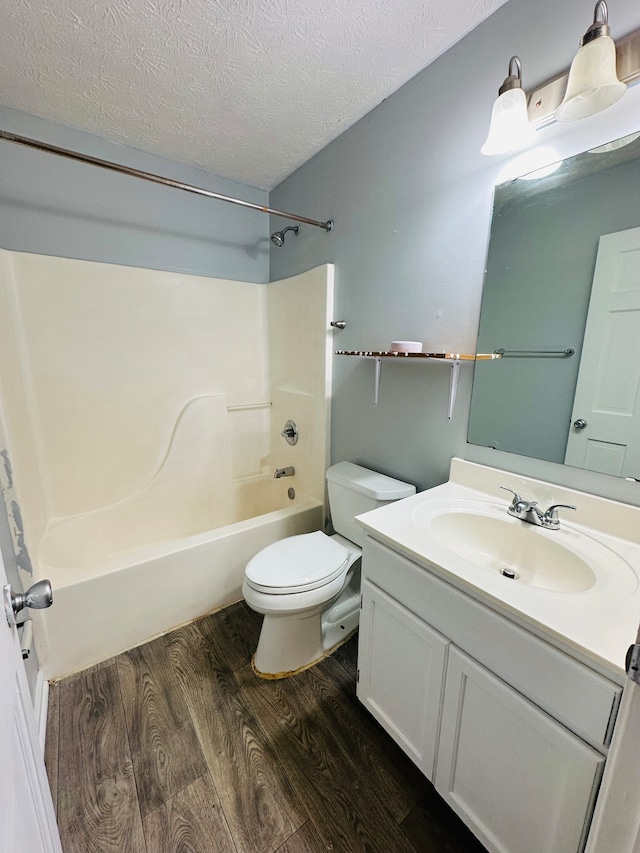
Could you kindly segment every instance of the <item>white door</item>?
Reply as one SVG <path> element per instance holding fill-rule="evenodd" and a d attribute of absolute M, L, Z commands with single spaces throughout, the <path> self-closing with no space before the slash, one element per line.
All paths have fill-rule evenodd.
<path fill-rule="evenodd" d="M 567 464 L 617 476 L 640 478 L 640 227 L 601 236 L 596 264 L 565 460 Z"/>
<path fill-rule="evenodd" d="M 585 853 L 640 853 L 640 763 L 638 759 L 638 743 L 640 739 L 640 683 L 627 678 L 604 774 Z M 636 642 L 640 645 L 640 628 Z M 638 678 L 637 671 L 632 678 Z"/>
<path fill-rule="evenodd" d="M 32 707 L 16 629 L 9 626 L 5 616 L 4 605 L 0 605 L 0 748 L 2 752 L 0 762 L 0 849 L 17 853 L 62 853 L 44 764 L 40 750 Z M 0 555 L 0 588 L 7 583 L 4 565 Z"/>

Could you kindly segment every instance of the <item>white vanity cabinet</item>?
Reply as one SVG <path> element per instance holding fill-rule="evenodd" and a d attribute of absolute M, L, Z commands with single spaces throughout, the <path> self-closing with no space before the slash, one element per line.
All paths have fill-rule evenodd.
<path fill-rule="evenodd" d="M 492 853 L 577 853 L 583 849 L 621 693 L 621 687 L 383 544 L 367 536 L 363 554 L 362 612 L 360 625 L 358 697 Z"/>
<path fill-rule="evenodd" d="M 489 850 L 523 853 L 574 853 L 583 847 L 594 797 L 604 764 L 603 757 L 537 707 L 454 646 L 448 660 L 435 786 L 439 793 L 464 820 Z"/>
<path fill-rule="evenodd" d="M 434 778 L 435 760 L 440 716 L 441 698 L 448 640 L 387 594 L 372 584 L 364 581 L 362 602 L 359 662 L 358 696 L 372 714 L 391 735 L 431 782 Z"/>

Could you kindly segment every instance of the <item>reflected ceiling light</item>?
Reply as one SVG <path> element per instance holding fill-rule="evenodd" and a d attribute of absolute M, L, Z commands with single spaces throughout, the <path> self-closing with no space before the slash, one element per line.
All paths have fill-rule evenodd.
<path fill-rule="evenodd" d="M 632 143 L 640 137 L 640 131 L 621 138 L 590 149 L 586 152 L 594 154 L 607 153 L 618 150 Z"/>
<path fill-rule="evenodd" d="M 505 161 L 497 176 L 498 183 L 523 179 L 534 179 L 542 176 L 543 172 L 548 169 L 549 174 L 559 168 L 563 162 L 557 149 L 550 145 L 542 145 L 526 150 Z"/>
<path fill-rule="evenodd" d="M 519 149 L 532 143 L 534 139 L 534 132 L 529 123 L 526 96 L 522 87 L 522 66 L 518 56 L 512 56 L 509 65 L 509 73 L 499 90 L 497 99 L 493 107 L 489 132 L 481 151 L 484 155 L 496 155 Z"/>
<path fill-rule="evenodd" d="M 556 111 L 555 118 L 560 121 L 571 121 L 585 118 L 598 113 L 618 101 L 626 91 L 626 85 L 618 79 L 616 68 L 616 47 L 611 37 L 608 22 L 608 10 L 605 0 L 598 0 L 594 12 L 594 21 L 581 40 L 580 47 L 571 65 L 567 87 L 563 101 Z"/>
<path fill-rule="evenodd" d="M 528 181 L 537 180 L 550 175 L 557 171 L 561 166 L 564 161 L 560 160 L 529 172 L 520 176 L 518 179 Z"/>

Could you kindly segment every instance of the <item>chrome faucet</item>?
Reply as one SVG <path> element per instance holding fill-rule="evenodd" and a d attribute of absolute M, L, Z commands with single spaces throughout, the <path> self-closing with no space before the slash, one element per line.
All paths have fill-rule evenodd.
<path fill-rule="evenodd" d="M 295 475 L 295 469 L 292 465 L 288 467 L 280 468 L 276 469 L 274 474 L 274 478 L 289 477 Z"/>
<path fill-rule="evenodd" d="M 549 506 L 545 512 L 539 509 L 537 502 L 524 500 L 518 493 L 507 487 L 501 486 L 500 488 L 512 493 L 514 497 L 507 510 L 508 514 L 523 521 L 549 529 L 558 529 L 560 525 L 557 509 L 562 508 L 577 510 L 575 505 L 556 504 Z"/>

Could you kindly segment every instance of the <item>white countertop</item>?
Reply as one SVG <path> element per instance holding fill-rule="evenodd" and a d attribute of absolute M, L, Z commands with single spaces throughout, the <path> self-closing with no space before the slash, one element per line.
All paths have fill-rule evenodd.
<path fill-rule="evenodd" d="M 588 663 L 618 682 L 623 684 L 625 655 L 630 644 L 634 643 L 640 622 L 640 508 L 634 507 L 488 467 L 453 459 L 450 482 L 361 515 L 357 519 L 372 537 L 388 545 L 494 609 L 531 628 L 533 632 Z M 431 513 L 458 501 L 473 502 L 479 507 L 506 515 L 511 496 L 500 490 L 500 484 L 516 490 L 527 500 L 538 500 L 543 508 L 552 503 L 568 503 L 577 505 L 577 512 L 567 521 L 568 511 L 560 511 L 561 527 L 559 531 L 535 529 L 551 537 L 560 534 L 568 539 L 580 532 L 615 553 L 607 560 L 607 552 L 600 547 L 596 583 L 589 589 L 578 592 L 566 592 L 537 588 L 502 577 L 499 573 L 480 568 L 435 540 L 422 522 Z M 510 519 L 516 525 L 528 524 L 516 519 Z"/>

